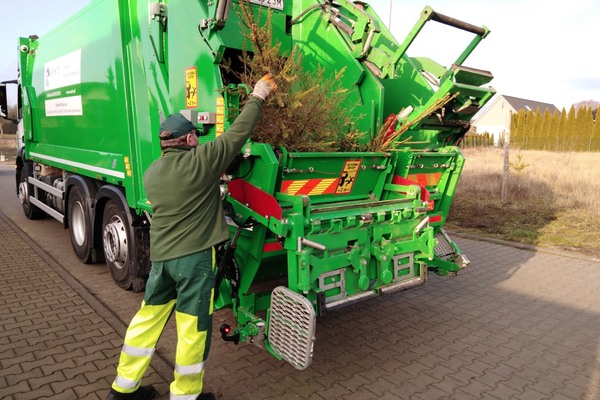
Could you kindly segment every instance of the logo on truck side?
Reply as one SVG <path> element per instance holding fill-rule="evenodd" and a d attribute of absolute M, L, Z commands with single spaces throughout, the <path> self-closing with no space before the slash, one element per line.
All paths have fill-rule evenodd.
<path fill-rule="evenodd" d="M 45 109 L 45 114 L 48 117 L 65 116 L 83 116 L 82 96 L 77 94 L 77 90 L 75 86 L 81 84 L 81 49 L 72 52 L 50 61 L 44 64 L 44 91 L 46 92 Z M 68 87 L 72 87 L 65 91 L 55 89 L 61 89 Z"/>

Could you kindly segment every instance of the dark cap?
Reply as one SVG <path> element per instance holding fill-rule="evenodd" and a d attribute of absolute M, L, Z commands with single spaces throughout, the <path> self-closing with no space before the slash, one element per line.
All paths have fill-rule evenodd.
<path fill-rule="evenodd" d="M 180 137 L 185 135 L 191 131 L 195 130 L 197 128 L 193 124 L 180 113 L 176 113 L 169 116 L 160 126 L 160 133 L 166 131 L 170 131 L 172 135 L 165 139 L 172 139 Z"/>

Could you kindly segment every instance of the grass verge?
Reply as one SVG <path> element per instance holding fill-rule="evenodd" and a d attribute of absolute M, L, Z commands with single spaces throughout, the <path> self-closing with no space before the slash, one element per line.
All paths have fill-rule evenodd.
<path fill-rule="evenodd" d="M 600 153 L 557 153 L 541 151 L 511 151 L 507 202 L 503 204 L 500 197 L 502 184 L 503 160 L 503 150 L 494 148 L 480 148 L 463 150 L 467 160 L 446 225 L 447 229 L 459 232 L 475 234 L 526 244 L 569 250 L 600 258 Z"/>

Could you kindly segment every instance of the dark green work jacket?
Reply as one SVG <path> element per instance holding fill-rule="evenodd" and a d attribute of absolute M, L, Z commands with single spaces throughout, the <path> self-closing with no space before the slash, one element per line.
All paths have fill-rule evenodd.
<path fill-rule="evenodd" d="M 153 211 L 150 233 L 150 257 L 152 261 L 164 261 L 192 254 L 209 248 L 228 239 L 229 234 L 225 219 L 219 190 L 220 176 L 245 143 L 256 125 L 262 111 L 262 101 L 255 97 L 250 97 L 243 110 L 227 131 L 214 140 L 194 148 L 166 148 L 162 156 L 153 162 L 144 174 L 144 186 Z"/>

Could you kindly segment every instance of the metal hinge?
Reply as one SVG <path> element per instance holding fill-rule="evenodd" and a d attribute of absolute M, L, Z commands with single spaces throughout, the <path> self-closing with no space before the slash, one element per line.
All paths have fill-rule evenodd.
<path fill-rule="evenodd" d="M 165 3 L 159 2 L 155 2 L 157 3 L 152 3 L 151 8 L 151 16 L 152 20 L 156 20 L 164 26 L 166 25 L 167 15 L 167 6 Z"/>

